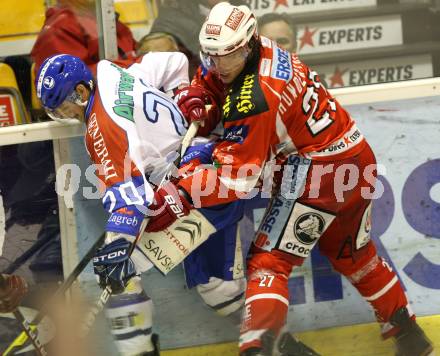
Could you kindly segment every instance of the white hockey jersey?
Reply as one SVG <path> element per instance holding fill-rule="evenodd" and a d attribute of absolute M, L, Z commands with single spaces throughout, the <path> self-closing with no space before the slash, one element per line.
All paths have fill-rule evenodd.
<path fill-rule="evenodd" d="M 107 231 L 136 235 L 144 216 L 145 209 L 152 201 L 154 192 L 148 180 L 157 184 L 174 161 L 177 150 L 188 126 L 178 107 L 165 93 L 181 85 L 188 85 L 188 61 L 182 53 L 162 52 L 152 52 L 143 56 L 140 61 L 125 68 L 106 60 L 100 61 L 97 68 L 97 86 L 86 114 L 87 118 L 86 147 L 93 162 L 99 166 L 98 175 L 105 185 L 104 206 L 111 214 L 107 224 Z"/>

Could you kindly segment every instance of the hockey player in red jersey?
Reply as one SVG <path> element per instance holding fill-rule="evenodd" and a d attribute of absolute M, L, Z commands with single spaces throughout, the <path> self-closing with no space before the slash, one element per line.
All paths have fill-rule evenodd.
<path fill-rule="evenodd" d="M 265 167 L 272 161 L 284 164 L 284 171 L 298 172 L 293 178 L 297 196 L 285 199 L 277 193 L 272 199 L 271 205 L 290 205 L 284 225 L 279 227 L 281 218 L 268 210 L 254 242 L 247 263 L 247 291 L 239 343 L 241 355 L 271 355 L 271 348 L 264 340 L 270 339 L 269 335 L 277 336 L 285 324 L 289 304 L 288 279 L 293 267 L 301 265 L 315 244 L 329 260 L 333 267 L 347 278 L 374 310 L 384 338 L 395 336 L 399 355 L 428 355 L 432 350 L 432 344 L 419 327 L 399 279 L 384 259 L 378 256 L 374 243 L 370 240 L 371 206 L 377 173 L 375 156 L 354 120 L 320 82 L 318 74 L 301 62 L 295 54 L 289 53 L 269 39 L 258 36 L 256 19 L 247 6 L 234 6 L 224 2 L 216 5 L 211 11 L 200 32 L 201 55 L 203 67 L 192 84 L 204 87 L 216 96 L 216 105 L 222 105 L 224 134 L 212 153 L 212 166 L 195 167 L 176 185 L 190 194 L 195 205 L 205 207 L 238 200 L 261 184 Z M 286 187 L 284 179 L 279 191 Z M 154 216 L 149 225 L 156 224 Z M 273 232 L 280 228 L 279 235 Z"/>

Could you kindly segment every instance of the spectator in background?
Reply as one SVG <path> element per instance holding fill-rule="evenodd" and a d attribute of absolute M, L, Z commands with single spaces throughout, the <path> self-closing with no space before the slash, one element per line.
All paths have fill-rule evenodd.
<path fill-rule="evenodd" d="M 46 18 L 43 27 L 38 36 L 31 53 L 31 57 L 35 65 L 35 73 L 47 57 L 56 54 L 66 53 L 80 57 L 90 68 L 94 73 L 99 59 L 99 39 L 96 19 L 95 0 L 58 0 L 56 6 L 49 8 L 46 12 Z M 55 180 L 54 167 L 47 167 L 43 165 L 36 165 L 35 162 L 45 162 L 41 157 L 52 157 L 52 143 L 48 141 L 31 143 L 24 147 L 23 155 L 19 157 L 20 161 L 33 163 L 32 168 L 41 174 L 41 182 L 34 178 L 27 184 L 16 184 L 16 188 L 20 191 L 24 187 L 35 185 L 47 187 L 48 195 L 44 201 L 53 201 L 55 205 L 46 211 L 57 211 L 57 197 L 53 188 Z M 59 224 L 57 214 L 51 217 L 51 222 L 43 223 L 43 228 L 38 238 L 45 236 L 49 233 L 53 235 L 51 242 L 46 245 L 35 258 L 30 267 L 34 271 L 61 269 L 61 255 L 59 233 Z M 136 43 L 129 28 L 116 19 L 116 25 L 119 59 L 134 60 Z M 29 204 L 29 199 L 23 201 Z M 23 179 L 28 179 L 26 175 Z"/>
<path fill-rule="evenodd" d="M 137 49 L 136 51 L 138 56 L 145 54 L 149 52 L 178 52 L 179 48 L 177 43 L 173 36 L 167 33 L 163 32 L 151 32 L 140 39 L 137 45 Z"/>
<path fill-rule="evenodd" d="M 258 30 L 260 35 L 264 36 L 273 40 L 290 52 L 296 52 L 297 46 L 297 29 L 291 17 L 284 13 L 283 14 L 275 13 L 269 13 L 262 16 L 258 19 Z"/>
<path fill-rule="evenodd" d="M 268 13 L 258 18 L 258 28 L 259 34 L 270 39 L 275 41 L 279 45 L 287 50 L 291 53 L 296 53 L 297 49 L 297 28 L 292 19 L 289 15 L 284 13 L 281 14 L 277 13 Z M 323 77 L 319 77 L 325 87 L 328 87 L 326 79 Z"/>
<path fill-rule="evenodd" d="M 94 72 L 96 65 L 99 60 L 99 46 L 95 6 L 95 0 L 58 0 L 57 6 L 49 8 L 46 13 L 46 17 L 44 25 L 37 39 L 31 52 L 31 56 L 35 64 L 35 70 L 37 70 L 46 58 L 52 55 L 60 53 L 66 53 L 77 56 L 83 60 Z M 136 43 L 129 28 L 116 19 L 116 27 L 119 59 L 128 59 L 135 58 L 135 53 Z"/>
<path fill-rule="evenodd" d="M 95 74 L 99 56 L 99 41 L 95 7 L 95 0 L 58 0 L 57 6 L 47 9 L 44 25 L 31 52 L 31 56 L 35 64 L 35 72 L 37 72 L 44 60 L 53 55 L 65 53 L 79 57 Z M 116 346 L 122 353 L 138 348 L 136 354 L 152 356 L 158 355 L 157 339 L 151 335 L 152 319 L 152 303 L 145 294 L 144 299 L 136 305 L 134 310 L 130 309 L 130 316 L 113 318 L 107 314 L 111 327 L 112 333 L 120 334 L 115 340 Z M 116 19 L 116 27 L 119 58 L 118 64 L 126 66 L 132 63 L 136 58 L 136 43 L 129 28 Z M 54 237 L 34 259 L 33 267 L 38 269 L 49 260 L 54 260 L 53 256 L 57 256 L 61 265 L 60 240 L 55 238 L 59 235 L 59 221 L 53 232 Z M 121 336 L 121 323 L 127 323 L 126 328 L 131 328 L 132 332 Z M 46 170 L 51 185 L 54 185 L 55 177 L 54 170 Z M 43 141 L 48 154 L 51 154 L 51 141 Z M 131 308 L 132 300 L 120 302 L 120 307 L 127 305 Z M 131 325 L 132 320 L 142 321 Z M 56 194 L 53 188 L 53 196 L 56 201 Z M 112 306 L 112 297 L 108 305 Z M 29 152 L 30 158 L 33 152 Z"/>

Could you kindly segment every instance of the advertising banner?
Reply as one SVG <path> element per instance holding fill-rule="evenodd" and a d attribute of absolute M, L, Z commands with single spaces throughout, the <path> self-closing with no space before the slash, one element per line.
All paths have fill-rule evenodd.
<path fill-rule="evenodd" d="M 244 2 L 253 10 L 256 16 L 261 16 L 267 13 L 274 13 L 272 12 L 295 14 L 312 12 L 330 10 L 334 11 L 342 9 L 352 9 L 364 7 L 372 7 L 377 5 L 377 0 L 296 0 L 248 0 Z"/>
<path fill-rule="evenodd" d="M 360 18 L 340 21 L 333 21 L 314 23 L 298 26 L 298 55 L 352 50 L 357 49 L 374 48 L 397 45 L 403 44 L 402 25 L 401 15 L 379 16 L 378 17 Z"/>
<path fill-rule="evenodd" d="M 0 127 L 14 125 L 16 122 L 16 118 L 12 97 L 9 95 L 0 95 Z"/>
<path fill-rule="evenodd" d="M 415 79 L 427 78 L 433 76 L 433 67 L 432 56 L 428 54 L 419 55 L 385 58 L 365 61 L 347 62 L 328 65 L 314 66 L 313 68 L 327 84 L 329 88 L 334 88 L 348 86 L 354 86 Z"/>

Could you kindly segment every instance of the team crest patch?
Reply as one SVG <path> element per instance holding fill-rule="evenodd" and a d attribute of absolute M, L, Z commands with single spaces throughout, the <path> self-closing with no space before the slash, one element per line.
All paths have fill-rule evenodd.
<path fill-rule="evenodd" d="M 55 80 L 50 76 L 46 76 L 48 77 L 44 78 L 43 83 L 44 88 L 48 89 L 48 90 L 53 88 L 55 84 Z"/>
<path fill-rule="evenodd" d="M 240 10 L 238 8 L 234 8 L 230 15 L 226 21 L 225 25 L 235 31 L 236 31 L 242 20 L 245 14 Z"/>

